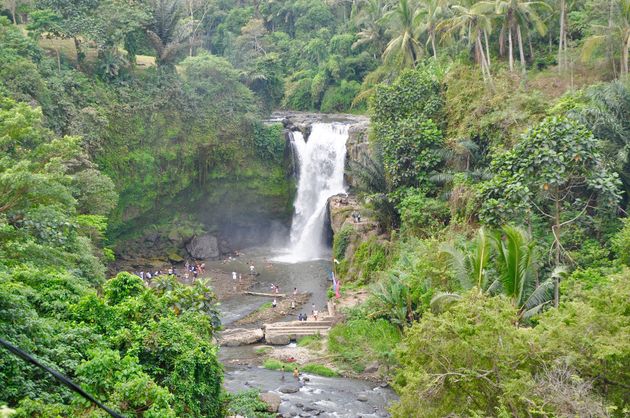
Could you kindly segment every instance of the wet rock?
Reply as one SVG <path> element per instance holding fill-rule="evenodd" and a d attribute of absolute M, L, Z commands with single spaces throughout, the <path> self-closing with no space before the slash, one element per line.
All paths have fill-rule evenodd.
<path fill-rule="evenodd" d="M 285 345 L 289 344 L 291 339 L 289 335 L 285 334 L 275 334 L 271 335 L 265 335 L 265 340 L 268 344 L 277 345 Z"/>
<path fill-rule="evenodd" d="M 182 256 L 175 252 L 172 252 L 168 254 L 168 260 L 174 263 L 179 263 L 184 261 L 184 259 Z"/>
<path fill-rule="evenodd" d="M 219 250 L 218 245 L 217 238 L 213 236 L 208 234 L 203 234 L 205 235 L 196 236 L 191 239 L 186 245 L 186 249 L 190 255 L 192 257 L 196 259 L 208 259 L 217 258 L 219 255 Z"/>
<path fill-rule="evenodd" d="M 367 402 L 368 400 L 368 399 L 367 395 L 363 394 L 359 394 L 357 397 L 357 400 L 361 402 Z"/>
<path fill-rule="evenodd" d="M 267 411 L 273 413 L 278 412 L 281 402 L 280 396 L 276 394 L 271 392 L 267 392 L 260 395 L 260 399 L 267 404 Z"/>
<path fill-rule="evenodd" d="M 378 371 L 380 366 L 378 362 L 372 362 L 365 368 L 364 372 L 367 373 L 374 373 Z"/>
<path fill-rule="evenodd" d="M 231 347 L 238 346 L 247 345 L 256 343 L 262 340 L 264 336 L 263 329 L 254 329 L 234 328 L 232 329 L 228 329 L 224 331 L 220 334 L 220 345 L 225 346 Z"/>
<path fill-rule="evenodd" d="M 278 389 L 280 392 L 288 394 L 293 393 L 297 393 L 300 389 L 299 385 L 293 384 L 289 384 L 283 386 Z"/>

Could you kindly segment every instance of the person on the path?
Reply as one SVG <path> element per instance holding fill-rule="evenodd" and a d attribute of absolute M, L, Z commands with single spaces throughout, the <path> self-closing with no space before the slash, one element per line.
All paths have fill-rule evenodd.
<path fill-rule="evenodd" d="M 276 308 L 277 304 L 277 300 L 275 298 L 272 303 L 272 307 L 275 308 Z"/>
<path fill-rule="evenodd" d="M 313 313 L 314 320 L 317 321 L 318 319 L 318 310 L 314 310 Z"/>
<path fill-rule="evenodd" d="M 145 272 L 143 271 L 141 271 L 140 274 L 140 278 L 144 280 L 145 276 Z"/>
<path fill-rule="evenodd" d="M 282 367 L 281 381 L 284 381 L 285 379 L 285 367 L 283 364 Z"/>
<path fill-rule="evenodd" d="M 254 267 L 253 263 L 250 262 L 250 266 L 249 267 L 250 271 L 250 275 L 256 275 L 255 267 Z"/>
<path fill-rule="evenodd" d="M 293 299 L 291 302 L 291 309 L 295 309 L 296 307 L 295 301 Z"/>
<path fill-rule="evenodd" d="M 276 285 L 274 291 L 274 293 L 278 294 L 280 290 L 280 287 Z"/>
<path fill-rule="evenodd" d="M 152 276 L 150 272 L 147 272 L 145 276 L 147 280 L 148 281 L 150 282 Z"/>
<path fill-rule="evenodd" d="M 294 287 L 293 294 L 294 296 L 297 295 L 298 292 L 296 287 Z"/>
<path fill-rule="evenodd" d="M 299 370 L 296 366 L 293 371 L 293 376 L 297 379 L 299 380 Z"/>
<path fill-rule="evenodd" d="M 232 274 L 232 276 L 233 280 L 237 280 L 237 272 L 233 271 Z"/>

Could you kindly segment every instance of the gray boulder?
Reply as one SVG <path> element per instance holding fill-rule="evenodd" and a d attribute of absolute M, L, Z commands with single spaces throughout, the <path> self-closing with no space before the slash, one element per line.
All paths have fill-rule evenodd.
<path fill-rule="evenodd" d="M 301 388 L 297 385 L 293 384 L 289 384 L 284 386 L 283 386 L 278 389 L 280 392 L 289 394 L 290 393 L 297 393 L 300 389 Z"/>
<path fill-rule="evenodd" d="M 263 402 L 267 404 L 267 411 L 273 413 L 277 413 L 281 404 L 281 400 L 280 396 L 271 392 L 261 393 L 260 398 Z"/>
<path fill-rule="evenodd" d="M 253 344 L 263 339 L 264 334 L 262 329 L 253 329 L 236 328 L 232 329 L 228 329 L 222 332 L 220 336 L 220 344 L 223 346 L 230 346 L 230 347 L 246 345 Z"/>
<path fill-rule="evenodd" d="M 192 257 L 196 259 L 210 259 L 219 257 L 219 251 L 217 238 L 209 234 L 203 234 L 205 235 L 196 236 L 191 239 L 186 245 L 186 249 L 190 255 Z"/>

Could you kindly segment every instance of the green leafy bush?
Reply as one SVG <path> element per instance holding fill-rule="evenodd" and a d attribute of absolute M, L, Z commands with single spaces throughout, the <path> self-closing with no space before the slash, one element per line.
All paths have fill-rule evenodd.
<path fill-rule="evenodd" d="M 626 218 L 624 221 L 623 227 L 612 239 L 612 245 L 613 249 L 623 264 L 630 266 L 630 219 Z"/>
<path fill-rule="evenodd" d="M 360 90 L 360 84 L 355 81 L 349 81 L 343 80 L 339 86 L 332 86 L 328 88 L 324 94 L 321 104 L 320 110 L 323 112 L 340 112 L 349 110 L 354 99 Z"/>
<path fill-rule="evenodd" d="M 429 198 L 421 191 L 417 189 L 411 189 L 398 205 L 398 209 L 401 215 L 401 231 L 403 234 L 425 238 L 434 235 L 444 228 L 449 221 L 450 217 L 450 210 L 447 203 L 434 198 Z"/>
<path fill-rule="evenodd" d="M 118 304 L 127 298 L 137 296 L 146 289 L 145 285 L 141 278 L 135 275 L 125 272 L 121 272 L 114 278 L 108 281 L 104 286 L 104 292 L 107 302 L 112 305 Z"/>
<path fill-rule="evenodd" d="M 224 393 L 224 416 L 236 416 L 238 415 L 250 418 L 274 418 L 276 414 L 267 412 L 267 404 L 260 399 L 260 392 L 255 389 L 250 389 L 252 390 L 242 391 L 234 394 L 230 393 Z"/>
<path fill-rule="evenodd" d="M 334 326 L 331 330 L 328 337 L 328 350 L 338 364 L 360 373 L 372 362 L 377 361 L 389 365 L 393 363 L 393 351 L 400 340 L 401 336 L 397 327 L 383 319 L 374 321 L 367 319 L 353 319 L 345 323 Z"/>
<path fill-rule="evenodd" d="M 333 247 L 333 254 L 335 258 L 339 261 L 343 260 L 345 257 L 347 249 L 350 243 L 351 238 L 354 232 L 354 228 L 350 225 L 346 225 L 334 236 Z"/>

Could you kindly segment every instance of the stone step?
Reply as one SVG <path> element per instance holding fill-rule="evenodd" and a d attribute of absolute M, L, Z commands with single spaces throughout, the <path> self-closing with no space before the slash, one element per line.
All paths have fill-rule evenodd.
<path fill-rule="evenodd" d="M 305 330 L 301 330 L 279 331 L 273 331 L 265 333 L 266 336 L 271 335 L 280 335 L 284 334 L 289 335 L 314 335 L 319 333 L 320 334 L 327 334 L 329 331 L 329 329 L 317 329 L 311 330 L 303 329 Z"/>
<path fill-rule="evenodd" d="M 264 328 L 273 328 L 294 327 L 309 327 L 314 326 L 318 327 L 325 326 L 332 326 L 333 322 L 332 320 L 327 320 L 325 321 L 300 321 L 282 322 L 266 324 L 265 323 Z"/>

